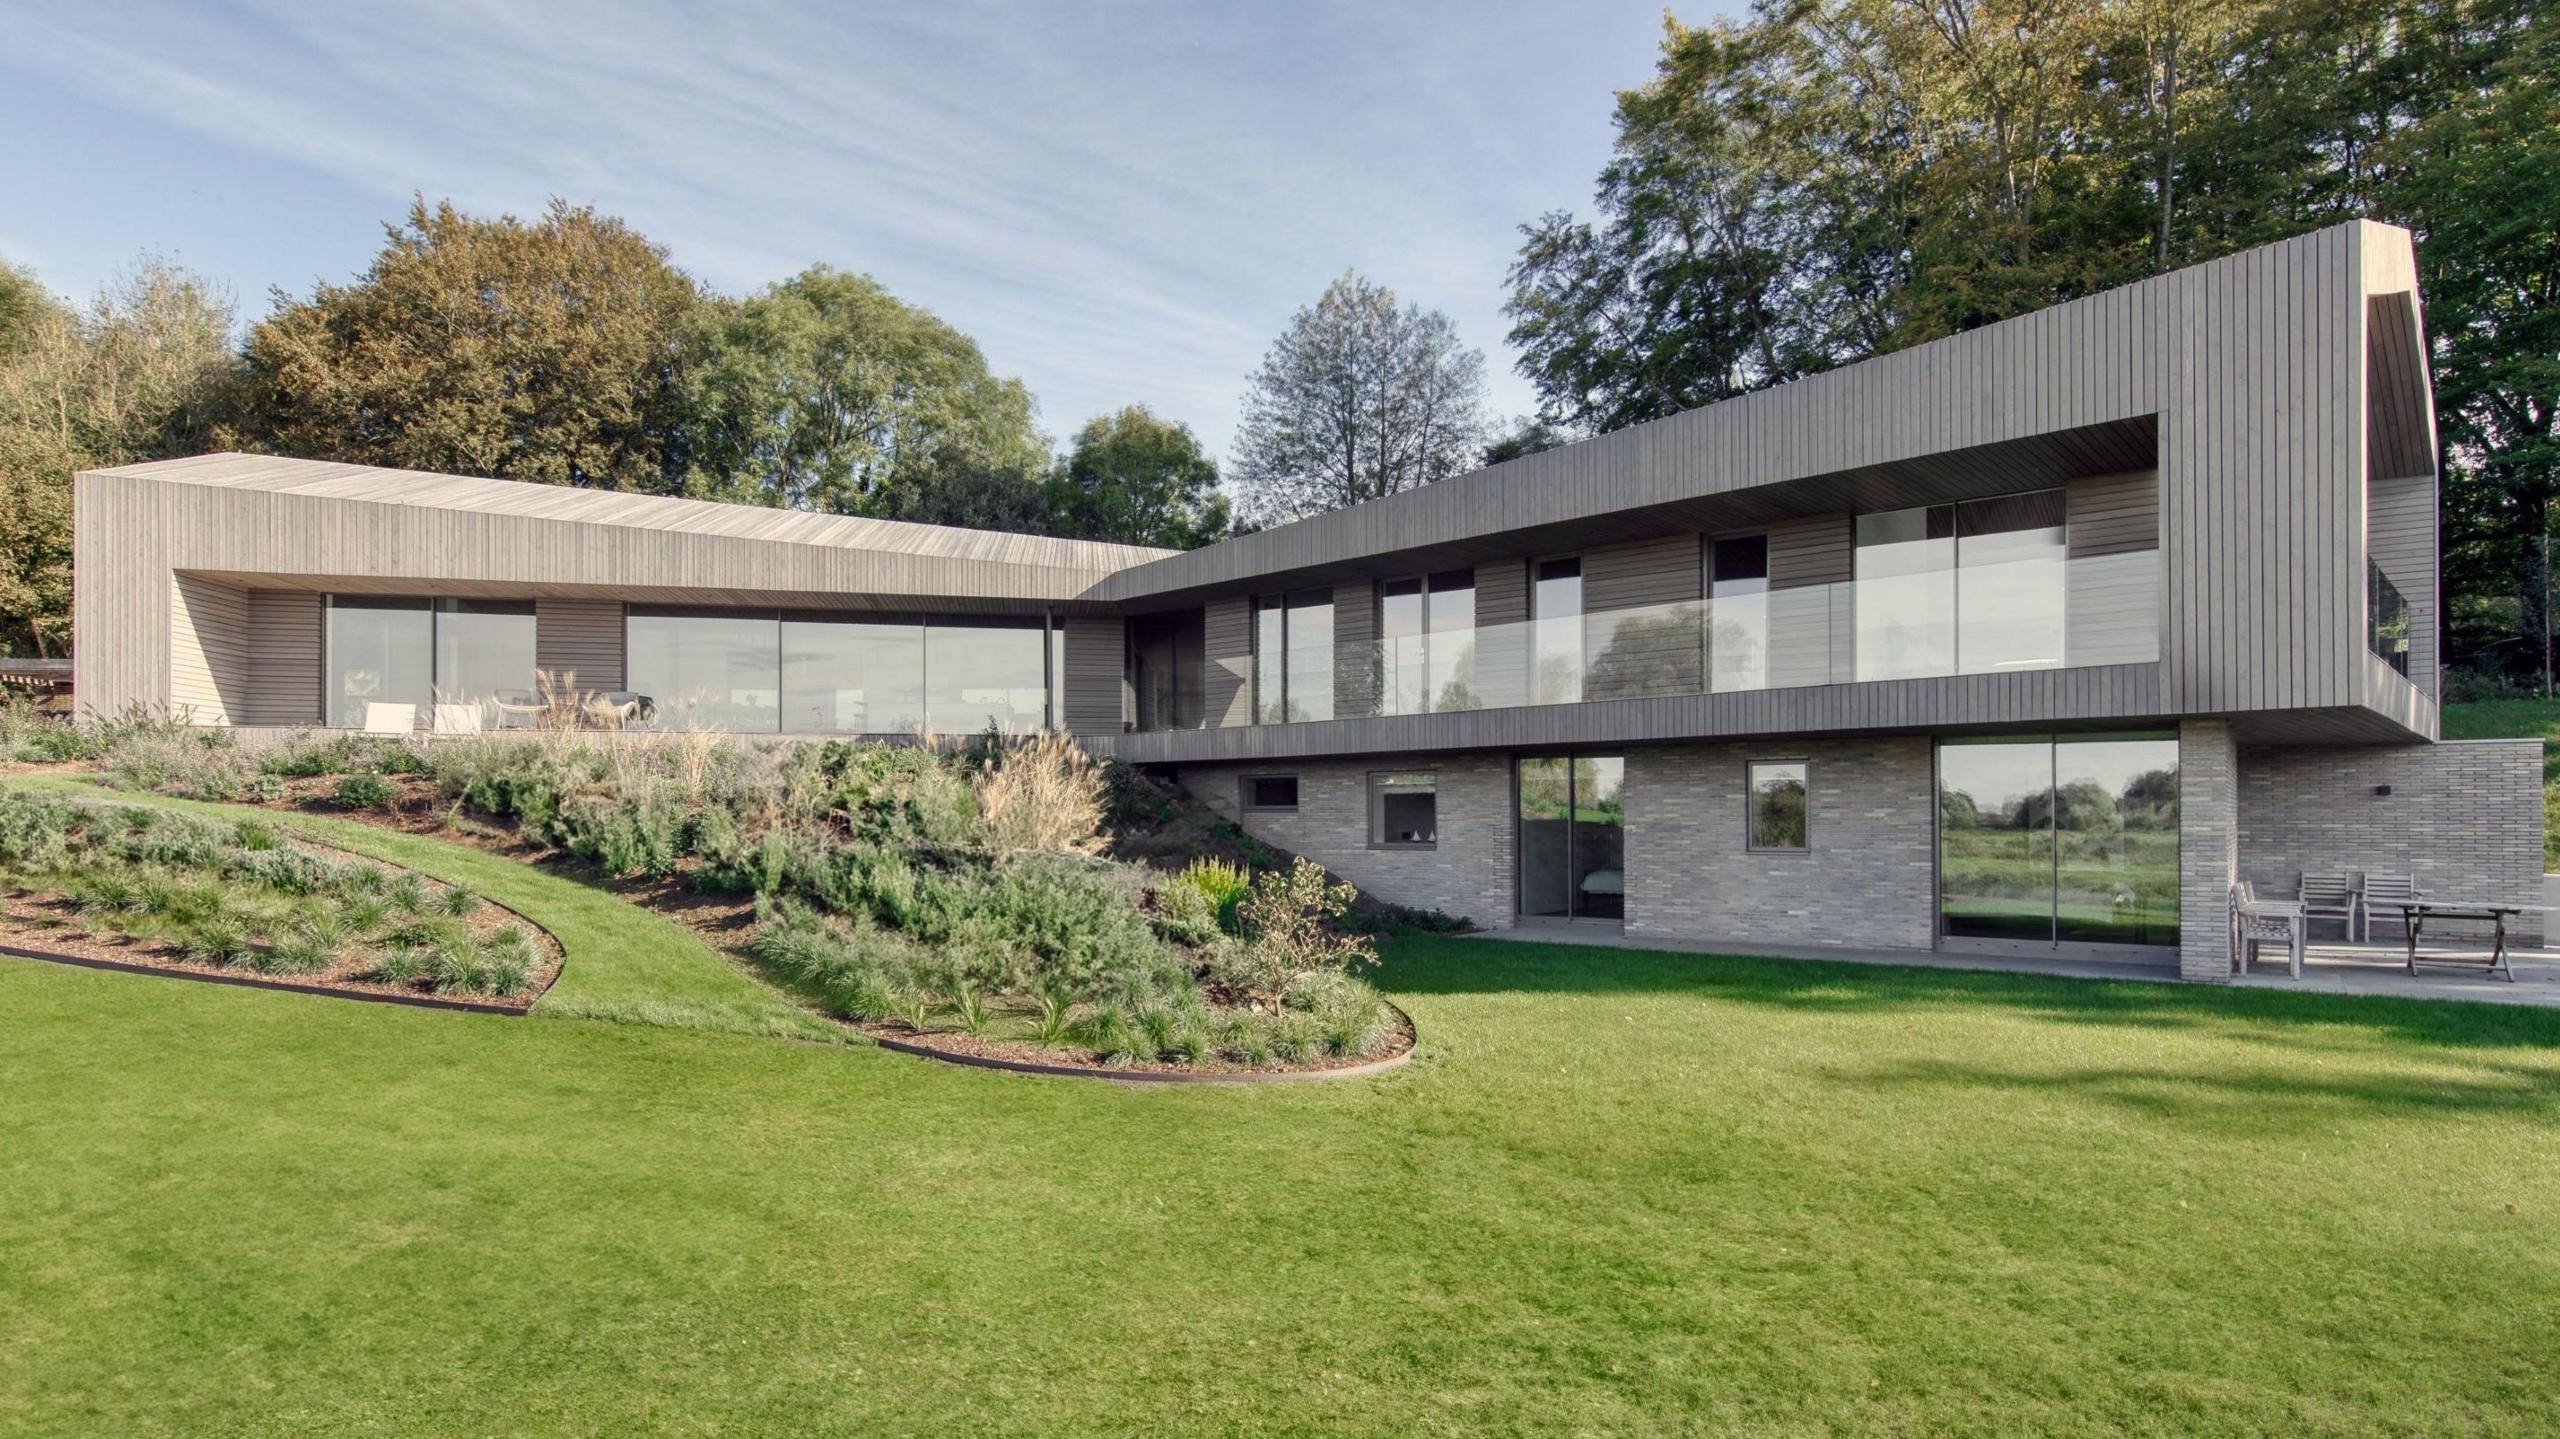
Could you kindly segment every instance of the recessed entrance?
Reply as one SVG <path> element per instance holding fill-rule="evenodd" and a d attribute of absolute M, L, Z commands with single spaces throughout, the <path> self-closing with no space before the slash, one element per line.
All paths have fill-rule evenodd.
<path fill-rule="evenodd" d="M 1523 919 L 1588 920 L 1616 924 L 1624 917 L 1624 760 L 1622 756 L 1554 755 L 1521 757 L 1517 762 L 1518 912 Z"/>

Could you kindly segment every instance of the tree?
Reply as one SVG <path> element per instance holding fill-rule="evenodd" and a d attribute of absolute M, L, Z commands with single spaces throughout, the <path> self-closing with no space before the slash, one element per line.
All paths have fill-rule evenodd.
<path fill-rule="evenodd" d="M 1524 416 L 1498 431 L 1485 444 L 1481 458 L 1482 464 L 1488 466 L 1561 447 L 1575 439 L 1570 432 L 1536 416 Z"/>
<path fill-rule="evenodd" d="M 702 299 L 697 287 L 655 246 L 618 220 L 555 199 L 538 221 L 476 219 L 418 199 L 360 280 L 351 285 L 320 284 L 307 301 L 278 292 L 273 313 L 252 332 L 247 349 L 252 405 L 242 433 L 246 444 L 298 456 L 551 483 L 658 492 L 670 486 L 672 432 L 678 417 L 677 344 L 682 322 Z"/>
<path fill-rule="evenodd" d="M 79 312 L 48 294 L 21 272 L 10 272 L 0 288 L 8 297 L 8 344 L 0 349 L 0 640 L 11 652 L 60 653 L 70 646 L 72 477 L 76 471 L 200 451 L 236 401 L 238 375 L 231 301 L 201 280 L 160 260 L 148 259 Z"/>
<path fill-rule="evenodd" d="M 1474 467 L 1482 434 L 1482 354 L 1461 346 L 1453 322 L 1443 313 L 1400 304 L 1393 292 L 1346 272 L 1313 305 L 1297 311 L 1250 381 L 1233 467 L 1236 488 L 1248 518 L 1261 524 L 1295 519 L 1432 483 Z"/>
<path fill-rule="evenodd" d="M 1063 536 L 1180 549 L 1195 548 L 1226 536 L 1231 524 L 1229 501 L 1218 490 L 1218 470 L 1188 426 L 1160 418 L 1143 406 L 1131 406 L 1087 423 L 1048 484 L 1048 532 Z"/>
<path fill-rule="evenodd" d="M 705 498 L 984 527 L 1037 527 L 1047 443 L 1036 428 L 1032 398 L 1019 380 L 994 377 L 974 341 L 925 310 L 906 304 L 870 278 L 818 265 L 741 303 L 704 307 L 687 328 L 684 347 L 685 427 L 681 468 L 686 492 Z"/>

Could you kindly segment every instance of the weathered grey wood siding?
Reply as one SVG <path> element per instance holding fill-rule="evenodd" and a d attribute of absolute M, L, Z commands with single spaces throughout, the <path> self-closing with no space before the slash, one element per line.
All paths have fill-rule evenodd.
<path fill-rule="evenodd" d="M 561 691 L 576 693 L 608 692 L 626 689 L 626 628 L 624 606 L 619 600 L 543 598 L 536 600 L 536 667 Z"/>
<path fill-rule="evenodd" d="M 1478 638 L 1474 661 L 1474 689 L 1481 695 L 1515 703 L 1527 699 L 1532 647 L 1526 621 L 1532 616 L 1528 560 L 1521 556 L 1480 563 L 1473 567 Z"/>
<path fill-rule="evenodd" d="M 2159 486 L 2155 471 L 2077 481 L 2066 487 L 2068 553 L 2072 562 L 2066 574 L 2065 656 L 2071 664 L 2136 662 L 2157 658 L 2160 640 Z"/>
<path fill-rule="evenodd" d="M 1242 727 L 1250 724 L 1252 647 L 1250 599 L 1240 596 L 1213 601 L 1204 607 L 1204 700 L 1208 724 L 1213 727 Z"/>
<path fill-rule="evenodd" d="M 1769 582 L 1772 593 L 1769 633 L 1771 683 L 1794 686 L 1828 683 L 1847 666 L 1854 635 L 1854 608 L 1848 603 L 1846 586 L 1854 577 L 1853 521 L 1849 515 L 1820 515 L 1767 526 Z M 1826 595 L 1803 593 L 1842 585 Z"/>
<path fill-rule="evenodd" d="M 1362 579 L 1342 582 L 1334 587 L 1335 700 L 1337 717 L 1352 718 L 1374 715 L 1376 711 L 1381 676 L 1377 652 L 1378 624 L 1376 588 L 1373 580 Z"/>
<path fill-rule="evenodd" d="M 1064 729 L 1079 736 L 1117 734 L 1125 729 L 1130 717 L 1131 698 L 1127 679 L 1125 622 L 1116 616 L 1072 615 L 1064 619 Z"/>
<path fill-rule="evenodd" d="M 254 726 L 315 726 L 323 722 L 323 608 L 319 594 L 300 591 L 250 590 L 248 594 L 247 621 L 250 644 L 246 701 L 233 723 Z"/>
<path fill-rule="evenodd" d="M 1701 598 L 1701 540 L 1696 533 L 1682 533 L 1634 543 L 1588 549 L 1582 555 L 1586 666 L 1582 690 L 1586 701 L 1612 700 L 1700 687 L 1703 670 L 1703 636 L 1695 617 L 1669 614 L 1671 606 L 1694 605 Z"/>

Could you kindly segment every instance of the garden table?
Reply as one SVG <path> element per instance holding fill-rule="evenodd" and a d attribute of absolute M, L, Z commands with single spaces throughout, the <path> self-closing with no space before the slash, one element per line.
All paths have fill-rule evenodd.
<path fill-rule="evenodd" d="M 2493 901 L 2475 901 L 2418 897 L 2391 903 L 2403 913 L 2407 971 L 2414 976 L 2420 963 L 2482 966 L 2492 975 L 2513 982 L 2514 976 L 2506 954 L 2506 925 L 2509 917 L 2530 911 L 2546 912 L 2549 906 Z M 2421 954 L 2420 946 L 2425 922 L 2430 918 L 2483 921 L 2492 924 L 2492 938 L 2489 950 L 2440 950 Z"/>

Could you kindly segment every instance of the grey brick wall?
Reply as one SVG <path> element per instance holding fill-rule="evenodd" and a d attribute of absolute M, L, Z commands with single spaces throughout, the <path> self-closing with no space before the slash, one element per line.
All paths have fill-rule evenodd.
<path fill-rule="evenodd" d="M 1266 842 L 1306 855 L 1364 891 L 1383 900 L 1462 915 L 1485 927 L 1508 927 L 1514 914 L 1512 794 L 1507 755 L 1386 756 L 1362 760 L 1184 767 L 1177 781 L 1202 801 Z M 1432 850 L 1375 850 L 1368 846 L 1367 779 L 1372 772 L 1428 771 L 1438 775 L 1438 844 Z M 1295 774 L 1299 780 L 1299 807 L 1294 813 L 1266 811 L 1239 814 L 1239 778 L 1247 774 Z"/>
<path fill-rule="evenodd" d="M 1627 933 L 1634 937 L 1692 939 L 1746 945 L 1930 948 L 1935 933 L 1934 788 L 1931 742 L 1922 736 L 1859 740 L 1738 743 L 1637 750 L 1627 753 Z M 1810 764 L 1808 849 L 1795 853 L 1753 851 L 1747 847 L 1745 765 L 1752 760 L 1805 759 Z"/>
<path fill-rule="evenodd" d="M 2225 983 L 2231 976 L 2229 888 L 2235 877 L 2240 803 L 2237 786 L 2238 754 L 2227 721 L 2216 719 L 2183 720 L 2179 732 L 2181 915 L 2179 970 L 2184 979 Z"/>
<path fill-rule="evenodd" d="M 2430 894 L 2539 903 L 2544 869 L 2543 746 L 2538 740 L 2495 740 L 2392 747 L 2295 747 L 2241 750 L 2239 769 L 2239 841 L 2241 872 L 2265 893 L 2291 894 L 2305 869 L 2408 873 Z M 2544 931 L 2543 916 L 2527 914 L 2511 925 L 2511 932 L 2536 940 Z M 2324 924 L 2315 933 L 2325 939 L 2335 932 Z M 2387 797 L 2373 791 L 2385 783 L 2393 789 Z"/>

